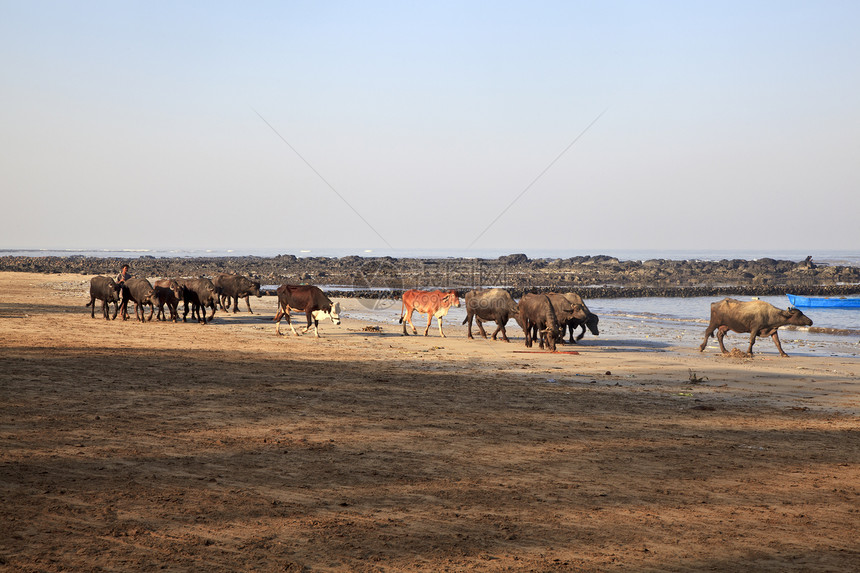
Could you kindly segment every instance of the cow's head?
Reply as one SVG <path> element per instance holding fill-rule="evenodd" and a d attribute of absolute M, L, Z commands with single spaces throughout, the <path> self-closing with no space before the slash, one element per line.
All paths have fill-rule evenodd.
<path fill-rule="evenodd" d="M 588 317 L 585 322 L 585 324 L 589 331 L 595 336 L 599 335 L 598 325 L 599 319 L 597 315 L 592 313 L 589 313 Z"/>
<path fill-rule="evenodd" d="M 555 352 L 556 350 L 556 338 L 559 338 L 560 332 L 556 324 L 543 329 L 539 330 L 539 335 L 543 338 L 548 347 L 550 351 Z"/>
<path fill-rule="evenodd" d="M 312 312 L 314 320 L 318 321 L 323 320 L 327 318 L 332 320 L 335 325 L 341 325 L 341 320 L 339 316 L 340 310 L 340 306 L 339 302 L 336 302 L 331 306 L 329 311 L 321 310 L 317 310 Z"/>
<path fill-rule="evenodd" d="M 460 307 L 460 302 L 458 292 L 455 290 L 449 290 L 442 299 L 444 303 L 450 306 Z"/>
<path fill-rule="evenodd" d="M 813 322 L 797 308 L 792 307 L 787 310 L 789 314 L 787 323 L 792 325 L 799 326 L 812 326 Z"/>
<path fill-rule="evenodd" d="M 588 318 L 588 314 L 582 304 L 576 304 L 572 306 L 572 316 L 578 320 L 585 322 Z"/>

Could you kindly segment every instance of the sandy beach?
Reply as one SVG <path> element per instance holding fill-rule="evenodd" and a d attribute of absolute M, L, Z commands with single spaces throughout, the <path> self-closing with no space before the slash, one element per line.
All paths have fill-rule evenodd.
<path fill-rule="evenodd" d="M 251 299 L 254 314 L 217 312 L 213 324 L 107 321 L 89 316 L 86 275 L 3 272 L 0 283 L 0 565 L 12 571 L 238 571 L 608 571 L 850 571 L 860 564 L 857 530 L 860 525 L 860 358 L 800 355 L 780 359 L 769 339 L 758 340 L 755 357 L 720 355 L 714 344 L 703 353 L 685 337 L 657 348 L 638 332 L 586 339 L 555 354 L 524 348 L 520 328 L 510 323 L 511 344 L 467 338 L 460 321 L 448 321 L 441 339 L 434 320 L 429 336 L 402 336 L 399 324 L 349 318 L 368 314 L 362 301 L 342 298 L 343 324 L 320 323 L 321 338 L 275 335 L 275 297 Z M 730 335 L 728 345 L 746 349 L 746 335 Z M 427 317 L 415 317 L 420 335 Z"/>

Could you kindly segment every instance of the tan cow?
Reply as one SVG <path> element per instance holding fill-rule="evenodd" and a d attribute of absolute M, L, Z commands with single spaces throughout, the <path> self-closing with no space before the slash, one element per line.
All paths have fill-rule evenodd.
<path fill-rule="evenodd" d="M 451 306 L 460 307 L 459 297 L 456 290 L 440 291 L 407 290 L 403 294 L 401 316 L 399 322 L 403 324 L 403 334 L 407 336 L 406 321 L 412 328 L 414 334 L 418 333 L 411 319 L 413 311 L 428 314 L 428 322 L 424 332 L 424 336 L 428 335 L 433 315 L 437 318 L 440 336 L 445 337 L 442 328 L 442 317 L 446 315 Z"/>

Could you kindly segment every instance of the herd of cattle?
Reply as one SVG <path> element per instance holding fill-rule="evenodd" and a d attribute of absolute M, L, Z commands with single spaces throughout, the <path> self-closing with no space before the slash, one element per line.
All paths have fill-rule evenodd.
<path fill-rule="evenodd" d="M 156 319 L 178 321 L 179 303 L 183 303 L 183 322 L 191 312 L 192 319 L 205 323 L 213 318 L 217 307 L 238 313 L 238 300 L 243 297 L 251 314 L 250 296 L 262 297 L 260 284 L 240 275 L 222 274 L 214 278 L 164 279 L 152 283 L 142 278 L 130 278 L 120 284 L 110 277 L 98 276 L 91 279 L 90 298 L 91 316 L 95 318 L 95 301 L 100 299 L 104 318 L 112 320 L 119 314 L 128 320 L 128 302 L 135 302 L 135 317 L 142 322 L 150 320 L 157 309 Z M 537 341 L 540 347 L 555 351 L 557 342 L 563 342 L 567 330 L 571 344 L 581 340 L 587 329 L 595 336 L 599 334 L 597 315 L 591 312 L 579 295 L 572 293 L 527 293 L 517 303 L 505 289 L 494 288 L 468 291 L 465 296 L 467 335 L 472 340 L 472 323 L 474 319 L 482 337 L 487 338 L 483 322 L 496 322 L 496 328 L 491 337 L 495 340 L 498 334 L 507 342 L 506 324 L 512 319 L 523 329 L 527 348 Z M 704 350 L 709 339 L 715 332 L 722 352 L 727 353 L 723 340 L 727 331 L 751 334 L 747 353 L 751 355 L 756 337 L 771 336 L 780 354 L 786 356 L 778 337 L 778 328 L 785 325 L 812 326 L 812 321 L 796 308 L 782 310 L 764 301 L 755 300 L 743 302 L 727 298 L 711 304 L 711 316 L 700 351 Z M 278 310 L 275 317 L 276 331 L 280 335 L 280 320 L 285 319 L 294 334 L 298 334 L 290 321 L 290 310 L 305 313 L 308 322 L 303 332 L 308 332 L 312 326 L 318 338 L 318 322 L 327 318 L 340 325 L 340 303 L 333 302 L 315 285 L 285 285 L 277 288 Z M 403 293 L 400 321 L 403 325 L 403 334 L 407 335 L 407 322 L 415 335 L 417 331 L 412 321 L 413 311 L 428 316 L 424 336 L 428 335 L 432 320 L 436 316 L 440 336 L 445 337 L 441 321 L 451 307 L 460 307 L 459 293 L 455 290 L 440 291 L 407 290 Z M 147 304 L 150 308 L 149 318 L 144 318 Z M 165 305 L 170 313 L 170 320 L 165 313 Z M 109 306 L 112 302 L 114 307 L 112 316 Z M 582 331 L 574 336 L 577 327 Z M 212 310 L 207 319 L 207 308 Z"/>

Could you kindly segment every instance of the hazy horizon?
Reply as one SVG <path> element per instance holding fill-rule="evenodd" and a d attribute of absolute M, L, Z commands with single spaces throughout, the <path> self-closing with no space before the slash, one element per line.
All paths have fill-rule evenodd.
<path fill-rule="evenodd" d="M 283 249 L 476 249 L 521 252 L 552 249 L 625 250 L 714 250 L 795 251 L 850 250 L 860 244 L 860 135 L 859 4 L 852 2 L 727 2 L 711 4 L 664 2 L 436 3 L 412 6 L 386 2 L 180 3 L 17 2 L 0 0 L 0 55 L 4 101 L 0 109 L 0 179 L 4 202 L 0 248 Z"/>

